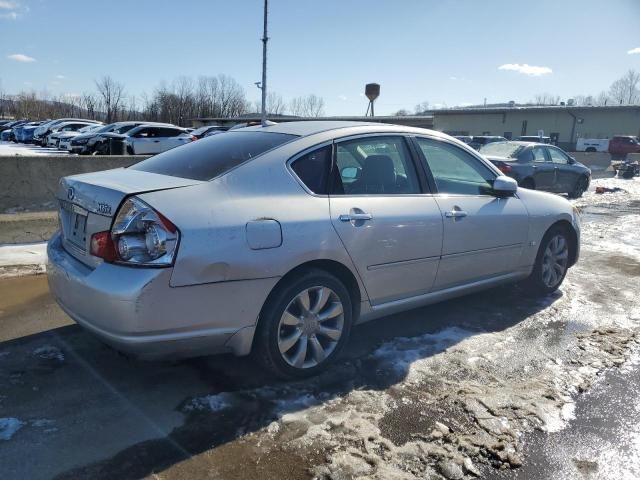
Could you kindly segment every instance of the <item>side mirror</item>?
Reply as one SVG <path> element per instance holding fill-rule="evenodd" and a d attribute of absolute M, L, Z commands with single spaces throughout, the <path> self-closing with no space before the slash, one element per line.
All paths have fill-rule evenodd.
<path fill-rule="evenodd" d="M 569 157 L 568 162 L 569 165 L 572 165 L 576 163 L 576 159 L 572 157 Z"/>
<path fill-rule="evenodd" d="M 344 167 L 341 172 L 341 176 L 343 179 L 350 180 L 354 180 L 358 178 L 359 176 L 359 169 L 356 167 Z"/>
<path fill-rule="evenodd" d="M 518 187 L 516 180 L 512 178 L 502 175 L 497 177 L 494 181 L 493 188 L 494 193 L 500 196 L 508 196 L 513 194 L 517 191 Z"/>

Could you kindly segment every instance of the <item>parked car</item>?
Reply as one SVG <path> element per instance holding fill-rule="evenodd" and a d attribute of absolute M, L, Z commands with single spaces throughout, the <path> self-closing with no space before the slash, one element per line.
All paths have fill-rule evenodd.
<path fill-rule="evenodd" d="M 58 140 L 58 149 L 62 150 L 69 151 L 71 146 L 71 141 L 78 136 L 89 133 L 94 132 L 104 126 L 97 124 L 90 124 L 76 131 L 68 131 L 57 134 Z"/>
<path fill-rule="evenodd" d="M 37 127 L 38 129 L 39 122 L 35 122 L 34 121 L 35 125 L 27 125 L 21 126 L 23 127 L 18 130 L 17 137 L 19 134 L 18 141 L 25 144 L 29 144 L 34 143 L 33 137 L 35 131 Z"/>
<path fill-rule="evenodd" d="M 479 150 L 483 146 L 490 143 L 507 141 L 506 137 L 496 136 L 476 136 L 472 136 L 472 140 L 469 144 L 473 149 Z"/>
<path fill-rule="evenodd" d="M 217 133 L 227 131 L 228 129 L 227 127 L 217 126 L 204 126 L 190 132 L 195 139 L 199 139 L 203 138 L 213 131 Z"/>
<path fill-rule="evenodd" d="M 8 142 L 9 140 L 9 135 L 11 134 L 11 130 L 9 129 L 0 132 L 0 141 Z"/>
<path fill-rule="evenodd" d="M 84 147 L 84 151 L 78 153 L 87 154 L 97 154 L 104 155 L 109 153 L 109 144 L 110 138 L 121 138 L 127 134 L 127 132 L 140 125 L 168 126 L 173 127 L 172 124 L 159 123 L 153 122 L 131 121 L 121 122 L 113 124 L 113 128 L 107 131 L 99 131 L 85 142 Z M 76 145 L 74 140 L 72 146 Z"/>
<path fill-rule="evenodd" d="M 13 132 L 13 140 L 18 143 L 27 143 L 25 140 L 25 135 L 27 135 L 26 131 L 29 130 L 34 131 L 42 122 L 35 121 L 37 122 L 28 122 L 20 125 L 16 127 L 12 128 Z M 32 139 L 32 133 L 31 136 Z"/>
<path fill-rule="evenodd" d="M 576 143 L 576 151 L 593 152 L 607 152 L 611 154 L 612 158 L 617 159 L 624 159 L 628 153 L 640 153 L 640 144 L 637 137 L 631 136 L 617 135 L 610 139 L 593 139 L 579 138 Z"/>
<path fill-rule="evenodd" d="M 591 178 L 591 170 L 571 157 L 567 153 L 555 146 L 541 143 L 513 141 L 493 143 L 484 146 L 480 149 L 480 153 L 492 162 L 500 171 L 516 180 L 521 187 L 558 193 L 568 193 L 570 198 L 578 198 L 588 189 Z"/>
<path fill-rule="evenodd" d="M 65 122 L 58 124 L 51 128 L 50 133 L 46 137 L 46 145 L 52 147 L 58 147 L 60 136 L 65 134 L 68 132 L 77 132 L 81 129 L 87 126 L 94 125 L 100 125 L 83 121 L 71 121 L 69 122 Z"/>
<path fill-rule="evenodd" d="M 466 144 L 471 144 L 473 140 L 473 138 L 472 136 L 464 135 L 458 135 L 452 137 L 460 141 L 461 141 Z"/>
<path fill-rule="evenodd" d="M 4 132 L 3 131 L 12 129 L 14 126 L 18 126 L 20 125 L 28 122 L 28 120 L 23 119 L 21 120 L 12 120 L 1 125 L 0 126 L 0 132 Z"/>
<path fill-rule="evenodd" d="M 63 177 L 57 191 L 61 229 L 48 243 L 48 279 L 52 294 L 73 320 L 120 350 L 147 357 L 184 356 L 229 352 L 244 356 L 250 352 L 281 377 L 301 377 L 317 373 L 333 361 L 346 345 L 354 324 L 501 284 L 525 280 L 527 292 L 551 293 L 560 286 L 567 271 L 578 259 L 580 231 L 578 212 L 561 196 L 521 188 L 475 151 L 442 133 L 417 128 L 354 122 L 303 121 L 229 131 L 159 154 L 127 168 Z"/>
<path fill-rule="evenodd" d="M 42 146 L 46 146 L 46 138 L 48 134 L 52 131 L 55 126 L 61 123 L 73 121 L 84 122 L 96 124 L 102 124 L 102 122 L 93 120 L 82 119 L 76 118 L 63 118 L 49 121 L 42 124 L 35 130 L 34 135 L 34 141 L 38 143 Z"/>
<path fill-rule="evenodd" d="M 7 135 L 7 141 L 10 141 L 15 142 L 15 129 L 16 129 L 29 122 L 27 121 L 29 120 L 19 120 L 11 123 L 9 127 L 4 130 L 8 132 Z"/>
<path fill-rule="evenodd" d="M 127 152 L 132 155 L 149 154 L 157 154 L 182 145 L 192 142 L 195 138 L 183 128 L 174 126 L 157 126 L 144 124 L 136 127 L 126 132 Z"/>

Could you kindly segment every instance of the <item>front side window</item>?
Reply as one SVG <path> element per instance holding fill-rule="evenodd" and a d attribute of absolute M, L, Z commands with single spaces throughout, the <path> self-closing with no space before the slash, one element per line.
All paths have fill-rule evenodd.
<path fill-rule="evenodd" d="M 359 139 L 341 142 L 336 147 L 336 167 L 337 173 L 333 193 L 349 195 L 382 195 L 415 194 L 420 193 L 420 188 L 416 172 L 405 141 L 404 137 L 367 137 Z"/>
<path fill-rule="evenodd" d="M 331 167 L 331 162 L 332 148 L 330 144 L 319 149 L 306 154 L 295 160 L 290 166 L 300 180 L 311 192 L 321 195 L 325 195 L 328 193 L 329 175 Z"/>
<path fill-rule="evenodd" d="M 552 148 L 548 148 L 547 150 L 550 156 L 552 162 L 558 164 L 568 164 L 568 158 L 564 153 L 559 150 Z"/>
<path fill-rule="evenodd" d="M 450 194 L 475 195 L 487 195 L 491 193 L 495 174 L 479 160 L 467 152 L 457 147 L 447 143 L 435 140 L 422 138 L 415 138 L 426 160 L 428 169 L 430 170 L 439 193 Z"/>
<path fill-rule="evenodd" d="M 539 147 L 535 147 L 537 148 L 533 148 L 533 161 L 536 162 L 546 162 L 547 160 L 543 148 Z"/>

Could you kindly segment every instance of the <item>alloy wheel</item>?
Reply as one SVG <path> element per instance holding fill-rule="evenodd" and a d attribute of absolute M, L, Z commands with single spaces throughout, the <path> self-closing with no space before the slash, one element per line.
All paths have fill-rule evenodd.
<path fill-rule="evenodd" d="M 552 288 L 559 284 L 562 280 L 567 269 L 569 254 L 567 239 L 562 234 L 556 234 L 548 243 L 543 255 L 542 264 L 542 280 L 547 287 Z"/>
<path fill-rule="evenodd" d="M 344 327 L 344 308 L 339 296 L 330 288 L 323 286 L 315 286 L 303 290 L 291 300 L 281 316 L 278 327 L 278 346 L 281 356 L 290 366 L 301 369 L 314 367 L 326 360 L 334 351 L 342 335 Z"/>

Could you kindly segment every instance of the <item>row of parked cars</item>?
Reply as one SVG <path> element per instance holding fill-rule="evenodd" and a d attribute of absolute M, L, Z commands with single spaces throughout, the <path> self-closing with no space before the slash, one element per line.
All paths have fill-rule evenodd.
<path fill-rule="evenodd" d="M 64 118 L 55 120 L 31 122 L 27 120 L 10 121 L 0 121 L 0 140 L 39 145 L 83 155 L 99 154 L 104 155 L 110 154 L 113 140 L 124 142 L 126 146 L 126 153 L 134 155 L 143 154 L 156 154 L 210 135 L 224 131 L 225 127 L 211 126 L 194 129 L 185 128 L 166 123 L 135 121 L 115 122 L 106 125 L 101 121 L 73 118 Z"/>

